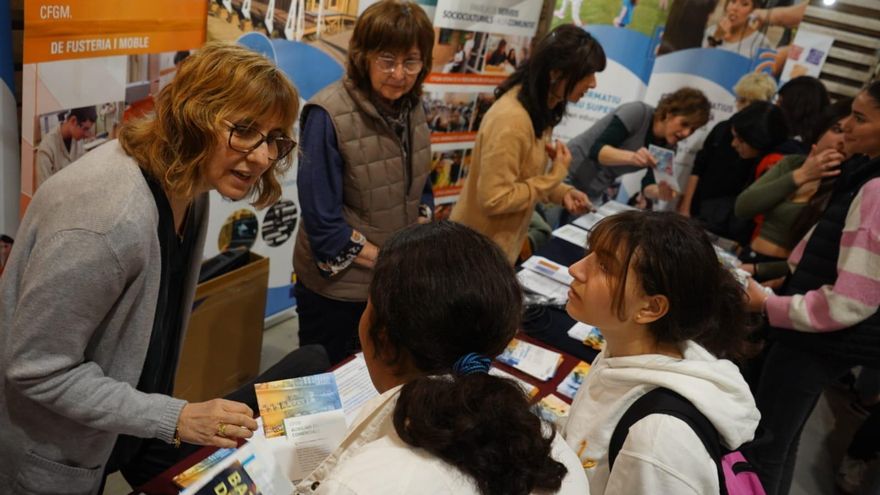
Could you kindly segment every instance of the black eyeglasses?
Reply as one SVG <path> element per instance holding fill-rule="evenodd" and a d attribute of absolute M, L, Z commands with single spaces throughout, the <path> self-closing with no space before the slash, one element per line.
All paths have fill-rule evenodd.
<path fill-rule="evenodd" d="M 234 150 L 243 153 L 250 153 L 256 149 L 265 142 L 268 148 L 269 160 L 274 162 L 282 159 L 288 155 L 296 146 L 297 142 L 280 131 L 271 131 L 267 136 L 251 126 L 237 124 L 227 123 L 230 128 L 228 143 L 229 147 Z"/>

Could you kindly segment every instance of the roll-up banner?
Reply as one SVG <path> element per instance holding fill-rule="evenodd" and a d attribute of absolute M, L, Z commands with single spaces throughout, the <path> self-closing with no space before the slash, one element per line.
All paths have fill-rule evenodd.
<path fill-rule="evenodd" d="M 18 210 L 20 175 L 17 111 L 14 94 L 12 38 L 11 33 L 11 19 L 6 17 L 0 20 L 0 235 L 14 236 L 19 222 Z M 9 248 L 4 241 L 0 241 L 0 273 L 2 273 Z M 0 0 L 0 12 L 9 12 L 9 0 Z"/>

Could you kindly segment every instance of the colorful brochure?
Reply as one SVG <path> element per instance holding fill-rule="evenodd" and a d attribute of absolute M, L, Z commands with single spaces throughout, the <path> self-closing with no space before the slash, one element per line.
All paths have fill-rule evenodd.
<path fill-rule="evenodd" d="M 265 437 L 270 441 L 279 437 L 286 437 L 286 443 L 281 443 L 275 450 L 287 451 L 287 455 L 279 455 L 279 460 L 288 463 L 286 471 L 290 478 L 295 480 L 302 479 L 321 463 L 341 442 L 347 430 L 346 418 L 334 373 L 324 373 L 318 375 L 254 384 Z"/>
<path fill-rule="evenodd" d="M 230 455 L 234 453 L 237 449 L 227 448 L 222 448 L 217 450 L 212 454 L 201 461 L 172 478 L 173 483 L 181 489 L 189 487 L 205 475 L 208 470 Z"/>
<path fill-rule="evenodd" d="M 545 381 L 553 377 L 559 365 L 563 359 L 561 354 L 527 342 L 514 338 L 507 347 L 496 359 L 500 362 L 517 369 L 540 380 Z"/>
<path fill-rule="evenodd" d="M 294 486 L 281 470 L 265 440 L 253 438 L 244 445 L 222 459 L 181 492 L 181 495 L 252 494 L 269 495 L 288 495 L 293 493 Z"/>
<path fill-rule="evenodd" d="M 542 419 L 555 425 L 560 426 L 568 415 L 570 410 L 570 405 L 554 394 L 548 394 L 539 401 L 534 407 L 534 412 Z"/>
<path fill-rule="evenodd" d="M 557 387 L 557 392 L 572 400 L 583 383 L 590 369 L 590 364 L 580 361 Z"/>
<path fill-rule="evenodd" d="M 654 145 L 649 145 L 649 151 L 658 163 L 654 171 L 654 175 L 656 183 L 666 182 L 675 192 L 680 192 L 680 188 L 677 180 L 675 177 L 673 164 L 674 162 L 674 151 Z"/>
<path fill-rule="evenodd" d="M 605 340 L 599 329 L 593 326 L 580 322 L 578 322 L 567 331 L 570 337 L 582 342 L 587 346 L 599 351 L 604 350 Z"/>

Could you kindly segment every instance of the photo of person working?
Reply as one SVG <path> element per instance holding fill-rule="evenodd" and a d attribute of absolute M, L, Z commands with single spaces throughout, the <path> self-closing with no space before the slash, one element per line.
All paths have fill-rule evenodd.
<path fill-rule="evenodd" d="M 37 150 L 37 169 L 36 186 L 38 187 L 47 179 L 85 154 L 83 141 L 90 133 L 97 119 L 97 114 L 95 106 L 74 108 L 58 114 L 60 123 L 43 137 Z"/>

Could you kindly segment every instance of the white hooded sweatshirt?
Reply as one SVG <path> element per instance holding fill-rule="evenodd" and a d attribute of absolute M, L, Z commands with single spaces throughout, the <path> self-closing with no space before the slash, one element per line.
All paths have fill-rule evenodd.
<path fill-rule="evenodd" d="M 672 416 L 657 414 L 647 416 L 633 425 L 615 461 L 613 473 L 609 473 L 608 448 L 613 431 L 626 410 L 640 397 L 654 388 L 663 387 L 676 392 L 692 402 L 718 430 L 723 446 L 733 449 L 753 439 L 760 417 L 751 393 L 737 367 L 730 361 L 718 359 L 698 344 L 688 341 L 683 346 L 683 359 L 654 354 L 622 357 L 604 357 L 604 352 L 599 354 L 573 402 L 563 433 L 566 440 L 582 461 L 593 495 L 612 494 L 704 494 L 720 493 L 716 466 L 697 435 L 685 422 Z"/>

